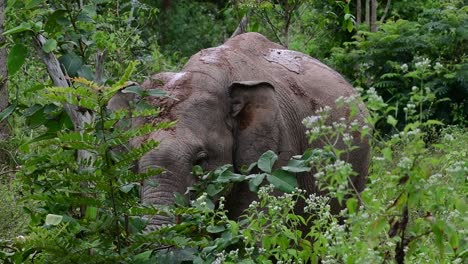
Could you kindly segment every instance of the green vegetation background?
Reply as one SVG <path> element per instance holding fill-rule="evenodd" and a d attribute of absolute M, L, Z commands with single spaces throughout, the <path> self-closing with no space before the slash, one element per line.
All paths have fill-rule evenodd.
<path fill-rule="evenodd" d="M 5 42 L 1 45 L 8 49 L 8 83 L 10 107 L 0 113 L 0 120 L 8 122 L 12 137 L 0 142 L 3 160 L 0 165 L 0 261 L 7 263 L 42 262 L 71 262 L 172 263 L 180 262 L 209 263 L 216 261 L 230 263 L 312 262 L 331 263 L 463 263 L 468 257 L 466 200 L 468 163 L 467 154 L 468 139 L 466 131 L 468 111 L 468 8 L 462 0 L 377 1 L 377 31 L 371 32 L 369 25 L 356 23 L 357 1 L 324 1 L 302 0 L 274 1 L 176 1 L 126 0 L 116 1 L 96 0 L 74 1 L 9 0 L 6 5 Z M 269 195 L 268 189 L 259 189 L 260 204 L 251 206 L 252 211 L 263 209 L 266 214 L 255 219 L 248 217 L 238 222 L 227 219 L 222 206 L 213 207 L 214 196 L 203 192 L 209 183 L 221 190 L 227 186 L 219 177 L 230 176 L 228 184 L 242 180 L 253 181 L 259 177 L 226 174 L 227 166 L 209 175 L 206 185 L 198 186 L 199 198 L 192 204 L 181 203 L 170 213 L 187 217 L 186 222 L 149 234 L 141 233 L 144 227 L 143 214 L 155 212 L 138 205 L 136 181 L 144 176 L 128 173 L 131 164 L 103 164 L 98 175 L 121 175 L 106 186 L 105 178 L 92 178 L 96 171 L 77 177 L 79 169 L 73 153 L 95 143 L 88 138 L 71 133 L 71 124 L 62 108 L 62 103 L 77 103 L 99 113 L 106 99 L 95 85 L 84 80 L 94 80 L 97 53 L 106 51 L 105 71 L 101 82 L 110 94 L 127 80 L 140 81 L 155 72 L 180 69 L 190 56 L 201 49 L 219 45 L 230 36 L 244 15 L 249 17 L 248 31 L 261 32 L 272 40 L 321 60 L 345 76 L 355 87 L 359 87 L 371 114 L 369 125 L 375 129 L 372 140 L 373 156 L 368 187 L 361 197 L 355 195 L 346 204 L 346 224 L 327 210 L 327 201 L 317 197 L 307 197 L 315 218 L 303 219 L 288 211 L 273 208 L 289 208 L 302 193 L 298 192 L 279 198 Z M 48 89 L 53 85 L 33 46 L 33 36 L 39 33 L 48 38 L 42 51 L 55 54 L 69 76 L 75 78 L 75 87 L 80 91 Z M 323 169 L 323 183 L 333 195 L 346 195 L 339 190 L 340 183 L 347 182 L 346 166 L 335 167 L 333 171 Z M 311 163 L 312 153 L 304 153 L 289 172 L 337 162 L 321 156 L 315 165 Z M 81 187 L 82 179 L 96 183 L 95 200 L 73 196 Z M 121 132 L 97 125 L 89 127 L 90 132 L 114 137 Z M 157 128 L 147 127 L 118 138 L 124 143 L 130 136 L 172 125 L 164 124 Z M 98 119 L 113 123 L 125 114 L 97 114 Z M 130 153 L 133 160 L 157 143 L 150 143 L 141 150 Z M 301 222 L 312 223 L 312 230 L 302 233 L 299 229 Z M 104 157 L 113 145 L 109 143 L 95 152 Z M 140 115 L 155 114 L 150 109 L 140 109 Z M 108 193 L 115 188 L 117 194 L 111 202 Z M 262 159 L 275 159 L 271 152 Z M 91 99 L 70 101 L 70 97 Z M 360 210 L 356 210 L 358 199 L 362 204 Z M 80 211 L 81 205 L 87 205 L 87 211 Z M 275 219 L 276 226 L 265 220 Z"/>

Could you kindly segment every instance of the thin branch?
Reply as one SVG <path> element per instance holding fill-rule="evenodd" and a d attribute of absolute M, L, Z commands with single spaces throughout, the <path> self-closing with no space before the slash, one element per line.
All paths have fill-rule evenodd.
<path fill-rule="evenodd" d="M 18 172 L 20 170 L 10 170 L 8 171 L 4 171 L 0 172 L 0 176 L 12 173 Z"/>
<path fill-rule="evenodd" d="M 386 15 L 387 15 L 390 8 L 391 2 L 391 0 L 388 0 L 385 8 L 384 13 L 382 16 L 380 20 L 380 23 L 383 23 L 385 19 Z"/>
<path fill-rule="evenodd" d="M 126 31 L 130 30 L 131 24 L 134 19 L 134 12 L 136 4 L 136 2 L 137 1 L 133 0 L 131 2 L 131 8 L 130 12 L 127 22 L 126 30 L 128 30 Z"/>
<path fill-rule="evenodd" d="M 249 19 L 247 15 L 244 15 L 241 20 L 233 34 L 232 34 L 230 38 L 232 38 L 236 36 L 244 33 L 247 32 L 247 28 L 249 21 Z"/>
<path fill-rule="evenodd" d="M 280 31 L 278 28 L 276 28 L 270 19 L 268 15 L 265 11 L 263 11 L 261 12 L 265 15 L 263 17 L 266 22 L 270 27 L 272 31 L 275 36 L 276 39 L 278 40 L 279 44 L 283 45 L 283 42 L 282 42 L 280 37 L 278 36 L 277 32 Z"/>

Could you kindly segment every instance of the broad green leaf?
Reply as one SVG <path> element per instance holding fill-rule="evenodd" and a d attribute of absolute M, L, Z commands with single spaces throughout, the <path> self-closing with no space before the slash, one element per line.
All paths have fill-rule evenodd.
<path fill-rule="evenodd" d="M 348 32 L 352 32 L 354 28 L 354 26 L 352 20 L 347 20 L 347 28 Z"/>
<path fill-rule="evenodd" d="M 267 176 L 267 180 L 272 184 L 278 189 L 284 192 L 288 193 L 293 192 L 298 185 L 296 177 L 290 173 L 286 171 L 282 170 L 275 170 L 272 174 Z"/>
<path fill-rule="evenodd" d="M 395 127 L 398 121 L 391 115 L 388 115 L 387 118 L 387 123 L 393 126 L 394 127 Z"/>
<path fill-rule="evenodd" d="M 44 30 L 49 33 L 52 33 L 59 32 L 63 29 L 63 25 L 64 26 L 71 24 L 69 20 L 66 15 L 68 15 L 67 14 L 66 10 L 60 9 L 55 11 L 52 14 L 47 17 L 47 21 L 44 27 Z"/>
<path fill-rule="evenodd" d="M 383 217 L 380 217 L 371 223 L 368 230 L 371 234 L 371 235 L 376 236 L 376 237 L 380 235 L 380 233 L 387 225 L 387 219 Z"/>
<path fill-rule="evenodd" d="M 97 213 L 98 211 L 97 207 L 92 206 L 88 206 L 87 208 L 86 206 L 85 217 L 87 219 L 93 220 L 97 218 Z"/>
<path fill-rule="evenodd" d="M 87 80 L 92 81 L 94 79 L 94 75 L 92 69 L 93 68 L 89 65 L 84 65 L 77 71 L 77 75 L 86 79 Z"/>
<path fill-rule="evenodd" d="M 137 184 L 133 183 L 129 183 L 131 184 L 127 184 L 120 187 L 120 190 L 125 193 L 127 193 L 131 191 L 134 187 Z"/>
<path fill-rule="evenodd" d="M 159 184 L 153 180 L 149 179 L 147 181 L 146 179 L 146 184 L 151 187 L 156 188 Z"/>
<path fill-rule="evenodd" d="M 304 161 L 302 160 L 297 160 L 293 159 L 289 161 L 287 166 L 283 166 L 282 169 L 286 171 L 292 172 L 294 173 L 307 172 L 311 171 L 311 168 L 308 166 L 306 166 Z"/>
<path fill-rule="evenodd" d="M 230 166 L 229 169 L 223 170 L 223 171 L 218 177 L 216 180 L 216 182 L 224 183 L 233 182 L 239 182 L 244 180 L 246 176 L 232 172 Z"/>
<path fill-rule="evenodd" d="M 43 0 L 26 0 L 25 3 L 25 8 L 27 9 L 31 9 L 36 8 L 39 4 L 43 3 Z"/>
<path fill-rule="evenodd" d="M 257 192 L 264 179 L 267 174 L 263 173 L 264 174 L 258 174 L 249 181 L 249 190 L 253 192 Z"/>
<path fill-rule="evenodd" d="M 45 224 L 48 225 L 57 225 L 61 223 L 63 218 L 63 216 L 62 215 L 48 214 L 46 217 Z"/>
<path fill-rule="evenodd" d="M 9 116 L 13 113 L 17 106 L 17 101 L 14 102 L 14 103 L 9 106 L 1 112 L 0 113 L 0 122 L 4 121 Z"/>
<path fill-rule="evenodd" d="M 31 24 L 27 22 L 23 22 L 18 26 L 4 32 L 3 35 L 15 34 L 16 33 L 22 32 L 27 30 L 31 30 Z"/>
<path fill-rule="evenodd" d="M 249 174 L 252 170 L 254 168 L 257 166 L 257 162 L 255 162 L 251 164 L 247 167 L 244 165 L 242 166 L 241 170 L 240 170 L 242 174 Z"/>
<path fill-rule="evenodd" d="M 225 227 L 223 226 L 215 226 L 211 225 L 207 227 L 207 232 L 212 233 L 219 233 L 225 231 Z"/>
<path fill-rule="evenodd" d="M 259 169 L 265 172 L 270 173 L 272 172 L 272 168 L 278 157 L 277 156 L 273 151 L 270 150 L 261 155 L 258 161 L 258 165 L 257 165 Z"/>
<path fill-rule="evenodd" d="M 7 67 L 9 75 L 12 75 L 16 73 L 21 67 L 24 63 L 28 52 L 27 47 L 22 44 L 19 43 L 14 46 L 13 47 L 9 52 L 7 60 Z"/>
<path fill-rule="evenodd" d="M 392 161 L 393 159 L 393 152 L 391 148 L 387 147 L 382 150 L 383 157 L 388 161 Z"/>
<path fill-rule="evenodd" d="M 428 120 L 423 124 L 428 125 L 438 125 L 443 126 L 444 124 L 443 122 L 436 120 Z"/>
<path fill-rule="evenodd" d="M 349 198 L 346 202 L 346 206 L 350 214 L 354 214 L 356 212 L 358 204 L 358 202 L 356 198 L 352 197 L 353 198 Z"/>
<path fill-rule="evenodd" d="M 160 89 L 151 89 L 146 91 L 149 96 L 160 97 L 166 96 L 166 92 Z"/>
<path fill-rule="evenodd" d="M 175 193 L 174 196 L 174 200 L 176 205 L 184 207 L 184 206 L 188 206 L 188 204 L 189 204 L 186 196 L 179 193 Z"/>
<path fill-rule="evenodd" d="M 63 66 L 64 67 L 66 72 L 69 76 L 74 77 L 78 76 L 78 72 L 81 68 L 83 64 L 82 58 L 73 53 L 67 53 L 61 57 L 60 56 L 59 61 Z"/>
<path fill-rule="evenodd" d="M 49 53 L 56 49 L 57 45 L 57 41 L 54 39 L 48 39 L 44 44 L 42 48 L 44 52 Z"/>
<path fill-rule="evenodd" d="M 144 89 L 139 86 L 135 86 L 137 85 L 133 86 L 130 86 L 122 90 L 122 93 L 131 93 L 136 94 L 140 96 L 143 95 L 144 91 Z"/>
<path fill-rule="evenodd" d="M 207 194 L 211 197 L 213 197 L 219 193 L 223 190 L 223 188 L 222 186 L 218 186 L 214 184 L 209 184 L 206 189 Z"/>

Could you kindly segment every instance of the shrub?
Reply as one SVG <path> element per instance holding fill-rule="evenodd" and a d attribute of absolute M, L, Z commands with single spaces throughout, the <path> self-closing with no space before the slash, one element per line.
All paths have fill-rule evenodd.
<path fill-rule="evenodd" d="M 412 103 L 408 101 L 413 91 L 412 87 L 416 86 L 420 91 L 429 90 L 435 98 L 430 105 L 426 105 L 427 111 L 424 119 L 436 119 L 447 124 L 459 124 L 466 125 L 466 117 L 468 113 L 467 101 L 468 95 L 468 61 L 467 54 L 468 40 L 466 30 L 468 19 L 466 9 L 459 1 L 452 3 L 439 3 L 439 8 L 429 9 L 423 12 L 416 21 L 399 20 L 382 24 L 378 32 L 358 32 L 353 42 L 346 43 L 344 48 L 335 48 L 329 62 L 350 79 L 354 81 L 354 85 L 367 89 L 373 86 L 381 94 L 386 102 L 390 103 L 396 107 L 397 118 L 401 123 L 400 130 L 405 125 L 405 115 L 403 108 Z"/>

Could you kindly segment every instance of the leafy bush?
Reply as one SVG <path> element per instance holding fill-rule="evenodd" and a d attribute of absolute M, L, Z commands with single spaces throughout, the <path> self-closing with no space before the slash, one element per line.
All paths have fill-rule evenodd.
<path fill-rule="evenodd" d="M 465 29 L 468 25 L 468 19 L 466 8 L 458 0 L 453 3 L 440 3 L 438 8 L 426 10 L 418 17 L 417 21 L 399 20 L 382 24 L 378 32 L 358 32 L 353 42 L 346 43 L 344 48 L 335 48 L 332 56 L 329 62 L 350 79 L 354 81 L 354 85 L 366 88 L 374 87 L 383 96 L 384 100 L 394 105 L 396 118 L 401 121 L 405 121 L 405 114 L 404 107 L 415 103 L 408 100 L 414 91 L 413 87 L 426 91 L 436 98 L 423 107 L 427 110 L 424 119 L 436 119 L 447 124 L 461 124 L 466 125 L 466 117 L 468 113 L 468 75 L 468 49 L 468 36 Z"/>
<path fill-rule="evenodd" d="M 48 111 L 41 111 L 30 119 L 38 118 L 42 115 L 49 115 L 53 112 L 61 112 L 61 108 L 55 105 L 74 104 L 84 110 L 94 112 L 95 118 L 81 131 L 71 131 L 66 126 L 57 128 L 51 123 L 45 123 L 47 131 L 22 146 L 21 172 L 17 174 L 24 199 L 33 205 L 26 208 L 31 219 L 27 237 L 20 237 L 12 242 L 5 241 L 1 243 L 14 243 L 2 253 L 3 257 L 8 256 L 8 261 L 15 263 L 38 261 L 42 262 L 67 263 L 79 260 L 91 263 L 103 261 L 111 262 L 131 259 L 133 252 L 128 246 L 143 229 L 145 225 L 144 214 L 155 214 L 155 209 L 148 208 L 138 203 L 138 186 L 143 179 L 160 171 L 152 170 L 144 174 L 133 173 L 131 169 L 134 161 L 149 150 L 157 146 L 157 142 L 148 141 L 139 148 L 123 153 L 117 148 L 136 136 L 140 136 L 155 130 L 171 126 L 171 123 L 161 123 L 156 127 L 148 125 L 123 132 L 118 129 L 128 116 L 128 111 L 107 112 L 106 106 L 109 99 L 125 85 L 124 79 L 118 82 L 113 87 L 99 86 L 82 78 L 74 79 L 74 88 L 53 87 L 47 89 L 42 95 L 49 100 L 49 104 L 41 106 Z M 131 116 L 157 115 L 160 111 L 137 103 Z M 128 78 L 135 65 L 133 63 L 123 78 Z M 87 153 L 77 160 L 76 152 Z M 36 105 L 30 108 L 37 110 L 41 108 Z M 128 88 L 128 93 L 136 90 Z"/>
<path fill-rule="evenodd" d="M 202 49 L 216 46 L 224 42 L 234 30 L 238 21 L 232 19 L 224 14 L 223 10 L 214 3 L 207 1 L 192 1 L 184 0 L 182 1 L 172 1 L 171 6 L 165 8 L 161 7 L 161 12 L 156 22 L 153 26 L 157 28 L 153 31 L 157 33 L 157 40 L 166 56 L 171 57 L 185 58 L 190 56 Z M 216 1 L 220 6 L 227 1 Z"/>

